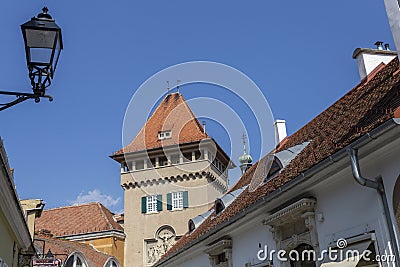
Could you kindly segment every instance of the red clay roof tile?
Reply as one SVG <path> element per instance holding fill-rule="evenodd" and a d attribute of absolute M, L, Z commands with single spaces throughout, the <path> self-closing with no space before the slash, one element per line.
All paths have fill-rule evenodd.
<path fill-rule="evenodd" d="M 39 231 L 44 229 L 50 231 L 53 236 L 68 236 L 77 234 L 81 234 L 114 230 L 123 232 L 123 228 L 113 219 L 113 215 L 110 210 L 109 210 L 100 203 L 96 202 L 94 203 L 84 204 L 51 209 L 43 211 L 41 217 L 35 220 L 35 231 Z"/>
<path fill-rule="evenodd" d="M 87 244 L 81 243 L 75 241 L 71 241 L 63 239 L 40 235 L 35 237 L 34 241 L 35 247 L 39 248 L 41 252 L 47 253 L 49 248 L 56 259 L 61 259 L 64 265 L 70 254 L 77 252 L 82 253 L 86 260 L 89 266 L 87 267 L 103 267 L 107 260 L 112 257 L 115 261 L 115 258 L 107 254 L 100 252 L 93 247 Z M 42 250 L 44 245 L 44 251 Z"/>
<path fill-rule="evenodd" d="M 134 152 L 168 146 L 199 141 L 210 137 L 204 132 L 204 131 L 202 126 L 180 93 L 173 93 L 166 96 L 131 143 L 124 148 L 114 153 L 113 156 L 119 155 L 126 153 Z M 158 140 L 158 133 L 162 131 L 168 131 L 171 130 L 172 136 L 170 139 Z"/>
<path fill-rule="evenodd" d="M 358 138 L 395 116 L 399 112 L 400 100 L 400 81 L 399 62 L 396 56 L 387 66 L 380 66 L 373 76 L 363 81 L 357 86 L 307 124 L 285 140 L 277 149 L 278 152 L 307 141 L 311 141 L 309 145 L 290 162 L 281 173 L 261 186 L 255 191 L 250 193 L 247 189 L 226 209 L 217 217 L 210 216 L 192 233 L 183 237 L 162 257 L 161 261 L 180 253 L 184 249 L 195 243 L 201 237 L 222 223 L 253 204 L 310 168 L 349 144 Z M 249 184 L 254 175 L 263 175 L 255 170 L 258 162 L 242 176 L 230 191 L 235 190 Z"/>

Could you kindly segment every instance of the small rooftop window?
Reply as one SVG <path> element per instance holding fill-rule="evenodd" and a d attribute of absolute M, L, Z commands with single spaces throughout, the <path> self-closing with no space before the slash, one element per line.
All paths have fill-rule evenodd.
<path fill-rule="evenodd" d="M 162 131 L 158 132 L 158 139 L 160 140 L 167 139 L 171 138 L 172 134 L 171 135 L 171 130 L 167 130 L 169 131 Z"/>
<path fill-rule="evenodd" d="M 245 187 L 243 187 L 241 188 L 236 190 L 232 192 L 230 192 L 226 194 L 220 198 L 217 198 L 214 203 L 215 213 L 215 215 L 218 215 L 220 213 L 234 201 L 245 189 Z"/>
<path fill-rule="evenodd" d="M 265 177 L 264 182 L 266 182 L 282 171 L 293 159 L 297 157 L 297 155 L 305 149 L 311 141 L 307 141 L 300 144 L 291 147 L 285 150 L 279 152 L 275 154 L 272 160 L 272 164 L 269 169 L 264 170 L 264 171 L 268 171 L 268 173 L 264 172 Z"/>

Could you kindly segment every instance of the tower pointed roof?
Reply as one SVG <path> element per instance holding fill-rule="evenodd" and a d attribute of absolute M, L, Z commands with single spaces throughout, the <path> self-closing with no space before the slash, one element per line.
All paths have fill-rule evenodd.
<path fill-rule="evenodd" d="M 167 95 L 159 105 L 151 116 L 130 144 L 116 152 L 111 156 L 117 156 L 126 153 L 130 153 L 169 146 L 200 141 L 204 139 L 210 138 L 207 134 L 198 120 L 195 116 L 183 97 L 180 93 L 173 93 Z M 169 132 L 168 137 L 166 138 L 160 138 L 159 134 Z"/>

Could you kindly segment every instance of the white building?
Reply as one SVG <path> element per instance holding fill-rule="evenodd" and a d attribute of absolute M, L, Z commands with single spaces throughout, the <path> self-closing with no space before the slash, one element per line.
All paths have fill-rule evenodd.
<path fill-rule="evenodd" d="M 372 49 L 360 49 L 354 54 L 358 59 L 361 75 L 366 71 L 361 83 L 294 134 L 281 141 L 273 156 L 266 156 L 250 168 L 225 196 L 216 200 L 212 210 L 188 221 L 188 232 L 163 257 L 156 266 L 291 266 L 399 266 L 393 262 L 399 260 L 400 186 L 400 72 L 398 59 L 392 53 L 382 52 L 384 59 L 376 61 L 379 50 L 373 50 L 374 68 L 366 61 L 372 57 L 362 55 Z M 385 65 L 387 55 L 395 58 Z"/>

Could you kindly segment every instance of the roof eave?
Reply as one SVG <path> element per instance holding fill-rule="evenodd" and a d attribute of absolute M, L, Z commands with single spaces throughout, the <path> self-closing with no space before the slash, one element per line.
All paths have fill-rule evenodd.
<path fill-rule="evenodd" d="M 347 146 L 341 149 L 330 156 L 327 157 L 296 177 L 270 193 L 264 196 L 259 200 L 243 209 L 227 220 L 212 229 L 203 235 L 184 246 L 165 258 L 156 263 L 154 266 L 161 266 L 184 251 L 215 234 L 220 230 L 234 223 L 244 216 L 256 210 L 265 203 L 270 201 L 290 189 L 291 189 L 301 182 L 317 173 L 321 170 L 325 169 L 330 165 L 346 157 L 347 153 L 347 147 L 359 148 L 367 144 L 378 137 L 395 128 L 400 129 L 400 118 L 392 118 L 374 129 L 358 138 Z"/>

